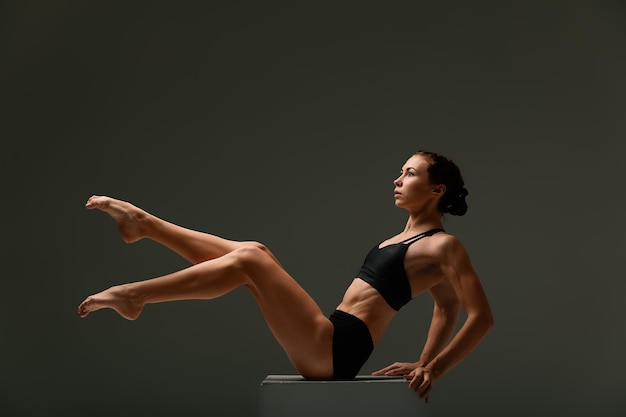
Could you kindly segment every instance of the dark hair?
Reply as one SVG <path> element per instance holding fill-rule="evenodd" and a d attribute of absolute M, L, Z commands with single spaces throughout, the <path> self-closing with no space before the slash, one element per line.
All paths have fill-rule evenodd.
<path fill-rule="evenodd" d="M 459 168 L 453 161 L 437 153 L 420 150 L 414 154 L 423 156 L 429 160 L 430 164 L 428 168 L 429 180 L 434 184 L 442 184 L 446 186 L 446 191 L 439 201 L 438 210 L 442 213 L 449 213 L 453 215 L 462 216 L 467 212 L 468 207 L 465 198 L 468 194 L 468 190 L 464 186 L 464 182 Z"/>

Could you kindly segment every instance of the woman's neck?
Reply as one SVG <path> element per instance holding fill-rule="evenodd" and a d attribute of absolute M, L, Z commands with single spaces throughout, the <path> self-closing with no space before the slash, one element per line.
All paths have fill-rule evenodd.
<path fill-rule="evenodd" d="M 437 212 L 436 214 L 431 214 L 427 215 L 423 213 L 410 214 L 410 215 L 405 226 L 404 232 L 408 233 L 411 232 L 419 233 L 425 231 L 435 228 L 443 228 L 441 215 Z"/>

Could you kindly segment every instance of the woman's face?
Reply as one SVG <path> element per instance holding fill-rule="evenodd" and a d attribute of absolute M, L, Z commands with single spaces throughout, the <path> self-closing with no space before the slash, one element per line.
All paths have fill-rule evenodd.
<path fill-rule="evenodd" d="M 434 202 L 436 209 L 437 200 L 445 191 L 445 186 L 442 184 L 432 184 L 429 179 L 428 168 L 430 163 L 426 157 L 419 155 L 414 155 L 406 161 L 402 167 L 400 176 L 394 180 L 394 200 L 397 207 L 405 208 L 411 210 L 419 210 L 423 208 L 430 202 Z"/>

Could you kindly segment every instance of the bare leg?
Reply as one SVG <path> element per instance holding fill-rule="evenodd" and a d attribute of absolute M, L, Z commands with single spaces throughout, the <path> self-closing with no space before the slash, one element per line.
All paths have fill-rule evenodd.
<path fill-rule="evenodd" d="M 229 240 L 213 235 L 185 228 L 163 220 L 127 202 L 104 196 L 92 196 L 86 203 L 87 209 L 98 209 L 109 214 L 117 224 L 122 239 L 129 244 L 144 238 L 149 238 L 169 248 L 194 264 L 219 257 L 231 252 L 249 243 Z"/>
<path fill-rule="evenodd" d="M 125 318 L 136 319 L 145 304 L 178 300 L 207 299 L 218 297 L 242 285 L 246 286 L 254 296 L 270 329 L 298 371 L 309 378 L 327 378 L 332 376 L 332 325 L 312 299 L 259 243 L 242 246 L 221 257 L 198 264 L 172 274 L 153 279 L 114 287 L 89 297 L 77 309 L 82 318 L 94 311 L 104 308 L 112 308 Z"/>

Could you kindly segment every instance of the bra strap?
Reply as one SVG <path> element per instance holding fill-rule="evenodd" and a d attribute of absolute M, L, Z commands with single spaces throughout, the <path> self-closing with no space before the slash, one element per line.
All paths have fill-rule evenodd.
<path fill-rule="evenodd" d="M 435 228 L 437 229 L 432 229 L 401 241 L 400 243 L 407 244 L 411 244 L 425 237 L 431 236 L 436 233 L 444 231 L 444 229 L 440 228 Z"/>

